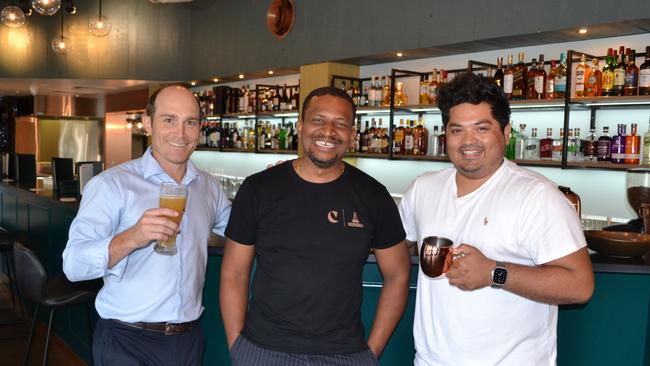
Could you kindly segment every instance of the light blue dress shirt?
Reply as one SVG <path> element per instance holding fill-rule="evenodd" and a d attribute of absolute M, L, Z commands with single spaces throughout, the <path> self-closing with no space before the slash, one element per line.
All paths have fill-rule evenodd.
<path fill-rule="evenodd" d="M 207 257 L 207 242 L 211 230 L 223 236 L 230 212 L 230 201 L 220 188 L 217 180 L 188 161 L 187 170 L 182 182 L 188 189 L 188 197 L 177 240 L 178 253 L 172 257 L 155 253 L 153 243 L 134 251 L 111 268 L 107 268 L 109 256 L 108 247 L 114 236 L 135 225 L 145 210 L 159 207 L 159 187 L 162 182 L 173 182 L 153 157 L 149 148 L 143 157 L 112 168 L 93 178 L 85 188 L 77 215 L 71 225 L 68 242 L 63 254 L 63 270 L 71 281 L 87 280 L 103 277 L 104 284 L 96 299 L 96 310 L 103 319 L 116 319 L 127 322 L 185 322 L 198 319 L 202 311 L 202 291 L 205 280 Z"/>

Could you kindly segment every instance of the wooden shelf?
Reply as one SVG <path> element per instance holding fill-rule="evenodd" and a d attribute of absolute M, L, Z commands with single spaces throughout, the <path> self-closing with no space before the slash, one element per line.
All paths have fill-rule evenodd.
<path fill-rule="evenodd" d="M 584 161 L 582 162 L 568 162 L 567 165 L 568 168 L 580 168 L 593 169 L 616 170 L 626 170 L 636 168 L 650 168 L 650 165 L 634 164 L 620 164 L 612 163 L 608 161 Z"/>
<path fill-rule="evenodd" d="M 296 155 L 298 154 L 297 150 L 268 150 L 264 149 L 266 150 L 258 150 L 258 153 L 265 154 L 281 154 L 292 155 Z"/>
<path fill-rule="evenodd" d="M 346 152 L 344 156 L 349 158 L 356 157 L 365 158 L 384 159 L 388 159 L 388 154 L 384 153 L 380 154 L 372 153 L 360 153 Z"/>
<path fill-rule="evenodd" d="M 449 162 L 449 158 L 446 156 L 438 156 L 418 155 L 396 154 L 394 154 L 393 157 L 396 160 L 409 160 L 426 161 Z"/>

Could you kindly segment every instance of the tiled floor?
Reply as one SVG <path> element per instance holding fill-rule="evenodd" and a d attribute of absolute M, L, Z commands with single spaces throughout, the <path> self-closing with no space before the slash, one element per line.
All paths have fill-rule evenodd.
<path fill-rule="evenodd" d="M 0 283 L 0 309 L 6 310 L 0 310 L 0 365 L 7 366 L 16 366 L 21 365 L 27 341 L 30 323 L 28 319 L 22 318 L 21 311 L 14 309 L 6 309 L 7 307 L 11 307 L 11 298 L 8 290 L 7 283 Z M 50 366 L 76 366 L 87 365 L 80 359 L 59 339 L 51 339 L 50 344 L 47 364 Z M 36 334 L 33 340 L 28 365 L 42 365 L 43 348 L 45 341 L 45 336 L 46 324 L 37 325 Z"/>

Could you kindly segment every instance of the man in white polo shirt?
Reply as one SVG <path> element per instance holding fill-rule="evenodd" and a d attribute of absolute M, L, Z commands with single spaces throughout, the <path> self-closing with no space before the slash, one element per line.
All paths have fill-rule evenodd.
<path fill-rule="evenodd" d="M 538 174 L 522 168 L 502 157 L 510 132 L 510 109 L 508 101 L 500 88 L 485 77 L 467 73 L 458 76 L 439 90 L 438 100 L 446 135 L 447 151 L 453 167 L 419 176 L 409 187 L 400 204 L 400 212 L 408 240 L 421 245 L 423 238 L 430 236 L 446 237 L 455 243 L 454 253 L 463 253 L 451 266 L 445 278 L 434 279 L 419 271 L 414 327 L 416 354 L 414 364 L 420 366 L 447 365 L 510 365 L 515 366 L 556 365 L 557 304 L 584 303 L 590 299 L 594 286 L 594 278 L 580 222 L 575 210 L 553 182 Z"/>

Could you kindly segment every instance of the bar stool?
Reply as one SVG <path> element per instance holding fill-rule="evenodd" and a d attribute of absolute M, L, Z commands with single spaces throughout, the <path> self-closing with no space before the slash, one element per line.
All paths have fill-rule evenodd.
<path fill-rule="evenodd" d="M 0 253 L 4 266 L 7 270 L 7 275 L 9 283 L 9 289 L 11 293 L 12 303 L 11 308 L 4 308 L 0 309 L 1 310 L 7 310 L 16 308 L 17 290 L 15 281 L 16 279 L 15 266 L 12 253 L 14 241 L 12 236 L 7 232 L 0 228 Z M 22 305 L 21 308 L 22 311 Z"/>
<path fill-rule="evenodd" d="M 43 365 L 46 365 L 53 316 L 55 311 L 58 307 L 85 303 L 89 306 L 96 296 L 97 289 L 82 285 L 70 282 L 62 275 L 49 279 L 40 261 L 32 251 L 19 243 L 15 243 L 14 250 L 18 288 L 25 299 L 36 305 L 33 317 L 29 337 L 22 365 L 26 365 L 38 315 L 39 307 L 43 306 L 49 308 L 49 318 L 44 350 Z M 90 308 L 87 313 L 90 314 Z"/>

